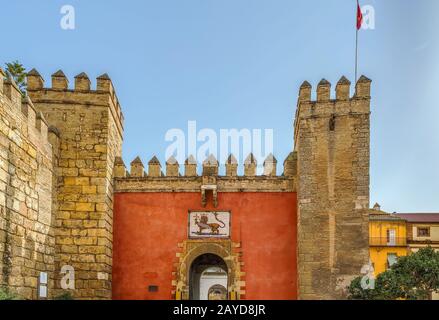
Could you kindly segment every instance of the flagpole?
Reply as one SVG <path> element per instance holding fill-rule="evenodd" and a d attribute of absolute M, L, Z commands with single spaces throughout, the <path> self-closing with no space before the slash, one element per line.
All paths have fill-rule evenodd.
<path fill-rule="evenodd" d="M 355 58 L 355 82 L 356 84 L 358 77 L 357 79 L 358 73 L 358 32 L 359 34 L 358 29 L 356 26 L 356 41 Z"/>
<path fill-rule="evenodd" d="M 357 82 L 358 78 L 358 45 L 359 31 L 361 27 L 362 21 L 363 19 L 359 3 L 359 0 L 357 0 L 357 8 L 356 23 L 355 28 L 356 26 L 356 38 L 355 57 L 355 83 Z"/>

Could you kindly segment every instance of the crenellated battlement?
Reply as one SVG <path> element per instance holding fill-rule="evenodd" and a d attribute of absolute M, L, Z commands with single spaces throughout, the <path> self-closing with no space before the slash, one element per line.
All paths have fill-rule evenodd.
<path fill-rule="evenodd" d="M 336 117 L 354 114 L 368 114 L 370 111 L 370 100 L 371 80 L 362 75 L 355 85 L 354 95 L 350 96 L 351 86 L 351 82 L 343 75 L 337 83 L 333 95 L 331 92 L 331 83 L 323 78 L 318 84 L 316 90 L 316 99 L 312 101 L 312 85 L 307 81 L 303 82 L 299 90 L 295 121 L 295 143 L 297 139 L 298 120 L 315 117 Z"/>
<path fill-rule="evenodd" d="M 331 299 L 343 296 L 339 289 L 361 270 L 368 257 L 369 160 L 370 144 L 370 99 L 371 80 L 363 76 L 355 83 L 355 91 L 348 79 L 343 76 L 337 83 L 333 94 L 330 82 L 324 79 L 319 82 L 314 92 L 311 84 L 305 81 L 299 89 L 294 132 L 295 148 L 283 162 L 283 173 L 278 175 L 278 159 L 271 153 L 263 162 L 250 153 L 241 164 L 232 153 L 222 165 L 212 154 L 201 163 L 192 154 L 182 163 L 172 156 L 163 163 L 155 156 L 148 161 L 137 156 L 127 167 L 122 159 L 123 115 L 112 81 L 107 74 L 98 76 L 95 85 L 84 71 L 69 80 L 61 69 L 52 75 L 50 87 L 45 87 L 45 81 L 35 68 L 27 74 L 27 96 L 23 98 L 19 87 L 0 69 L 0 182 L 4 187 L 0 195 L 0 208 L 8 223 L 0 241 L 0 286 L 9 285 L 25 298 L 36 299 L 39 272 L 47 272 L 49 279 L 48 289 L 52 297 L 62 292 L 60 285 L 63 275 L 60 271 L 65 264 L 75 268 L 75 299 L 110 299 L 113 295 L 112 282 L 113 265 L 113 231 L 113 227 L 120 228 L 123 202 L 115 202 L 125 198 L 136 206 L 127 217 L 140 208 L 142 219 L 150 219 L 149 208 L 161 220 L 164 211 L 173 219 L 185 219 L 184 211 L 203 208 L 210 211 L 214 208 L 233 210 L 233 224 L 250 221 L 250 225 L 264 227 L 273 219 L 272 214 L 282 212 L 287 220 L 278 219 L 279 224 L 271 229 L 273 240 L 286 227 L 290 230 L 291 257 L 297 257 L 298 291 L 302 299 Z M 187 227 L 185 220 L 179 220 L 183 229 Z M 252 230 L 248 229 L 242 233 L 252 235 Z M 263 167 L 262 174 L 258 173 L 258 165 Z M 35 264 L 32 260 L 36 255 L 39 261 Z M 14 241 L 20 231 L 22 238 Z M 261 211 L 253 210 L 261 204 Z M 122 242 L 116 239 L 116 246 Z"/>
<path fill-rule="evenodd" d="M 117 158 L 114 169 L 114 176 L 116 180 L 115 189 L 117 192 L 150 191 L 158 192 L 159 191 L 178 191 L 182 192 L 199 191 L 203 181 L 213 181 L 218 184 L 218 188 L 225 192 L 253 191 L 266 192 L 290 192 L 294 190 L 295 178 L 295 172 L 298 172 L 294 168 L 297 164 L 297 158 L 291 153 L 284 162 L 284 173 L 280 176 L 276 176 L 276 168 L 277 160 L 271 153 L 264 162 L 263 175 L 256 175 L 256 158 L 251 154 L 248 156 L 244 164 L 244 175 L 238 176 L 237 172 L 238 168 L 238 164 L 234 156 L 230 155 L 225 165 L 226 171 L 226 175 L 218 175 L 219 163 L 215 157 L 211 155 L 203 161 L 201 175 L 197 175 L 197 163 L 193 156 L 189 156 L 184 165 L 184 172 L 181 173 L 180 165 L 174 157 L 170 157 L 166 162 L 164 172 L 158 159 L 154 156 L 148 163 L 147 171 L 139 157 L 136 157 L 130 164 L 129 171 L 121 158 Z"/>
<path fill-rule="evenodd" d="M 341 283 L 349 283 L 367 261 L 368 257 L 368 226 L 369 186 L 370 118 L 370 100 L 371 80 L 362 75 L 355 85 L 354 93 L 351 97 L 351 83 L 346 77 L 342 77 L 335 86 L 335 96 L 331 91 L 331 83 L 324 79 L 319 82 L 316 89 L 316 98 L 312 100 L 312 85 L 306 81 L 300 86 L 294 128 L 294 149 L 297 156 L 297 167 L 289 169 L 297 173 L 298 217 L 298 259 L 299 291 L 301 299 L 332 299 L 345 297 Z"/>
<path fill-rule="evenodd" d="M 2 115 L 9 124 L 10 130 L 19 130 L 21 135 L 27 138 L 34 146 L 43 147 L 45 153 L 51 154 L 50 145 L 48 139 L 48 123 L 40 111 L 36 109 L 32 101 L 29 96 L 23 96 L 19 88 L 13 79 L 6 76 L 5 72 L 0 67 L 0 105 L 2 109 Z M 4 132 L 7 136 L 9 135 L 5 132 Z M 11 124 L 11 120 L 14 124 Z"/>
<path fill-rule="evenodd" d="M 330 101 L 334 102 L 339 101 L 369 99 L 370 97 L 371 80 L 362 75 L 357 82 L 355 86 L 355 91 L 353 97 L 350 96 L 351 82 L 343 75 L 336 84 L 335 93 L 335 97 L 331 92 L 331 84 L 327 79 L 322 79 L 318 84 L 316 90 L 316 100 L 312 100 L 312 85 L 307 81 L 303 82 L 299 90 L 299 102 L 306 103 L 328 102 Z"/>
<path fill-rule="evenodd" d="M 37 70 L 33 69 L 27 74 L 27 92 L 30 98 L 23 107 L 37 127 L 43 132 L 47 132 L 49 126 L 54 142 L 54 178 L 56 189 L 54 194 L 56 215 L 53 222 L 56 226 L 54 243 L 57 253 L 55 267 L 58 271 L 66 263 L 79 270 L 75 297 L 81 298 L 106 299 L 111 298 L 111 288 L 113 193 L 113 175 L 114 167 L 119 165 L 116 158 L 121 156 L 123 135 L 123 114 L 110 77 L 106 74 L 99 76 L 94 88 L 87 74 L 82 72 L 74 77 L 72 89 L 70 82 L 62 70 L 55 72 L 51 77 L 51 87 L 45 87 L 45 82 Z M 90 278 L 89 270 L 99 271 Z M 53 276 L 60 277 L 59 271 Z M 76 235 L 82 235 L 80 240 Z M 60 283 L 59 277 L 55 283 Z M 36 112 L 32 108 L 34 103 Z M 91 227 L 94 231 L 88 232 Z M 95 246 L 91 250 L 90 245 Z"/>
<path fill-rule="evenodd" d="M 130 169 L 128 170 L 122 158 L 118 157 L 115 162 L 114 174 L 115 178 L 145 178 L 188 177 L 197 177 L 197 163 L 194 156 L 190 155 L 184 164 L 184 173 L 181 175 L 181 167 L 175 157 L 171 156 L 165 163 L 165 171 L 163 171 L 160 162 L 155 155 L 148 163 L 148 168 L 145 168 L 141 159 L 137 156 L 130 164 Z M 218 176 L 219 163 L 213 155 L 211 155 L 203 161 L 201 176 Z M 272 154 L 268 155 L 263 164 L 263 173 L 259 176 L 268 177 L 276 177 L 277 160 Z M 246 159 L 243 166 L 244 170 L 244 177 L 252 177 L 257 176 L 256 172 L 257 164 L 255 156 L 251 153 Z M 294 167 L 298 164 L 293 152 L 284 160 L 284 170 L 281 176 L 288 177 L 293 177 L 295 173 Z M 226 172 L 225 177 L 236 177 L 239 165 L 232 153 L 225 164 Z"/>
<path fill-rule="evenodd" d="M 61 69 L 51 75 L 51 87 L 45 87 L 45 81 L 36 69 L 32 69 L 27 75 L 27 90 L 34 100 L 40 103 L 68 104 L 72 105 L 99 106 L 108 106 L 119 129 L 119 133 L 123 133 L 123 128 L 124 118 L 118 98 L 110 77 L 106 73 L 96 78 L 96 87 L 92 88 L 91 82 L 87 74 L 83 72 L 74 77 L 74 85 L 71 89 L 68 78 Z"/>

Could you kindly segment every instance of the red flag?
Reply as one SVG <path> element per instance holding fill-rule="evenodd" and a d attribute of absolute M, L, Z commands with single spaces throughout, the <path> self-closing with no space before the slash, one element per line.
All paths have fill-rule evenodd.
<path fill-rule="evenodd" d="M 358 0 L 357 3 L 357 29 L 358 31 L 361 27 L 363 22 L 363 16 Z"/>

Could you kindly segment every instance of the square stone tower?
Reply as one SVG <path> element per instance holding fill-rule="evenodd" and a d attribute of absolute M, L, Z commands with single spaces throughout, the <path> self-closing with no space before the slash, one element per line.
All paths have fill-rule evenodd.
<path fill-rule="evenodd" d="M 96 90 L 91 89 L 89 77 L 84 73 L 76 75 L 74 89 L 69 89 L 68 80 L 61 70 L 52 75 L 52 88 L 45 88 L 43 79 L 35 69 L 28 73 L 28 93 L 35 105 L 43 114 L 52 130 L 57 131 L 59 138 L 59 150 L 54 151 L 56 191 L 55 222 L 55 289 L 63 290 L 62 283 L 72 286 L 71 276 L 74 269 L 74 297 L 81 299 L 111 299 L 111 293 L 113 210 L 113 171 L 115 159 L 121 156 L 123 129 L 123 115 L 110 78 L 105 74 L 98 78 Z"/>
<path fill-rule="evenodd" d="M 344 290 L 353 278 L 359 275 L 362 266 L 368 262 L 368 222 L 369 190 L 370 90 L 371 81 L 362 75 L 357 83 L 354 97 L 350 98 L 350 83 L 345 77 L 341 78 L 336 87 L 336 98 L 332 100 L 330 94 L 331 84 L 323 79 L 317 86 L 317 101 L 311 101 L 311 86 L 307 81 L 301 85 L 295 122 L 295 150 L 297 154 L 298 200 L 298 256 L 299 298 L 304 299 L 335 299 L 344 297 Z"/>

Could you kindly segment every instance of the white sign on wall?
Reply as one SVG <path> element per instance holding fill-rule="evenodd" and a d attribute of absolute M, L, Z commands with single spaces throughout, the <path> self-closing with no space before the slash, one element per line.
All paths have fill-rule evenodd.
<path fill-rule="evenodd" d="M 189 213 L 189 238 L 230 238 L 230 212 L 207 212 L 193 211 Z"/>
<path fill-rule="evenodd" d="M 47 289 L 48 279 L 48 274 L 45 272 L 40 272 L 39 278 L 39 282 L 38 295 L 40 299 L 44 299 L 47 298 L 48 293 Z"/>

